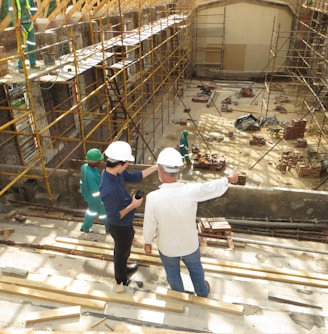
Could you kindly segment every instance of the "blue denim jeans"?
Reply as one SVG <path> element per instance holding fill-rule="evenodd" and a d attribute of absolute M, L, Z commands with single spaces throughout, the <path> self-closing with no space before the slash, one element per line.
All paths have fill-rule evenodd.
<path fill-rule="evenodd" d="M 184 292 L 184 287 L 180 271 L 180 258 L 183 262 L 187 268 L 194 287 L 195 293 L 199 296 L 207 296 L 208 292 L 208 289 L 205 283 L 204 276 L 204 271 L 201 263 L 200 256 L 200 250 L 199 247 L 196 251 L 188 255 L 180 257 L 170 257 L 166 256 L 160 252 L 160 257 L 164 267 L 166 273 L 167 279 L 171 289 L 177 291 Z"/>

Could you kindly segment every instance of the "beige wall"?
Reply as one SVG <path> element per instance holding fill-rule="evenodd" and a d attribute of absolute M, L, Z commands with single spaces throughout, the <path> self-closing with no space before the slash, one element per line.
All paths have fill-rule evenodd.
<path fill-rule="evenodd" d="M 278 28 L 287 36 L 281 43 L 287 41 L 282 48 L 287 51 L 289 44 L 289 33 L 292 29 L 293 17 L 287 6 L 283 7 L 280 5 L 275 6 L 261 1 L 257 4 L 250 2 L 236 2 L 225 6 L 220 2 L 208 3 L 205 8 L 199 7 L 197 11 L 197 22 L 205 23 L 207 19 L 209 29 L 213 29 L 213 15 L 217 15 L 218 22 L 224 17 L 224 49 L 223 70 L 228 71 L 243 71 L 247 72 L 252 71 L 256 72 L 263 71 L 266 67 L 268 63 L 273 27 Z M 213 37 L 203 37 L 197 41 L 195 59 L 206 59 L 206 56 L 202 55 L 204 45 L 210 45 L 213 49 Z M 285 59 L 283 57 L 275 60 L 279 63 L 283 63 Z M 220 44 L 219 38 L 217 38 L 217 45 Z M 224 15 L 224 7 L 226 11 Z M 200 44 L 203 47 L 199 48 Z"/>

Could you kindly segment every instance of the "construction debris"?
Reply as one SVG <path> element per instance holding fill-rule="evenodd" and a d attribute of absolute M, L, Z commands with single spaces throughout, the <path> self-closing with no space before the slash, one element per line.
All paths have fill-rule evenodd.
<path fill-rule="evenodd" d="M 297 138 L 297 142 L 295 143 L 295 147 L 300 148 L 306 148 L 307 146 L 307 140 L 303 138 Z"/>
<path fill-rule="evenodd" d="M 305 158 L 299 153 L 301 152 L 293 151 L 284 151 L 283 153 L 282 151 L 281 157 L 278 162 L 275 163 L 276 168 L 280 170 L 282 172 L 286 172 L 287 168 L 290 172 L 291 168 L 295 168 L 297 163 L 300 161 L 301 161 Z"/>
<path fill-rule="evenodd" d="M 194 102 L 207 103 L 209 99 L 209 95 L 200 93 L 198 93 L 198 94 L 192 97 L 192 101 Z"/>
<path fill-rule="evenodd" d="M 196 168 L 206 169 L 215 170 L 221 170 L 226 165 L 226 161 L 225 157 L 221 156 L 219 158 L 218 154 L 204 154 L 198 153 L 194 159 L 193 162 L 193 167 Z"/>
<path fill-rule="evenodd" d="M 250 145 L 256 145 L 261 146 L 266 144 L 266 141 L 264 137 L 260 135 L 253 135 L 251 140 L 249 142 Z"/>
<path fill-rule="evenodd" d="M 237 129 L 245 131 L 250 130 L 252 131 L 261 129 L 260 128 L 260 124 L 256 117 L 251 114 L 247 114 L 238 118 L 235 122 L 234 125 Z"/>
<path fill-rule="evenodd" d="M 239 92 L 242 97 L 254 97 L 254 93 L 252 88 L 251 85 L 250 86 L 244 87 L 240 89 L 240 92 Z"/>
<path fill-rule="evenodd" d="M 227 103 L 222 103 L 221 106 L 221 112 L 231 112 L 234 110 L 231 108 L 229 108 Z"/>

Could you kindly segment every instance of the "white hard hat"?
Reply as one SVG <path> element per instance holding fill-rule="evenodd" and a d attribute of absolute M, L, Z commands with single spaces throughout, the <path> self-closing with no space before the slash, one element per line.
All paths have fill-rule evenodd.
<path fill-rule="evenodd" d="M 110 144 L 107 148 L 104 153 L 109 160 L 120 161 L 128 161 L 133 162 L 135 159 L 133 155 L 132 156 L 132 151 L 131 147 L 127 142 L 121 141 L 115 141 Z"/>
<path fill-rule="evenodd" d="M 163 149 L 160 153 L 157 160 L 157 164 L 163 166 L 165 171 L 169 173 L 174 173 L 178 172 L 183 165 L 184 165 L 181 154 L 174 148 L 170 147 Z"/>

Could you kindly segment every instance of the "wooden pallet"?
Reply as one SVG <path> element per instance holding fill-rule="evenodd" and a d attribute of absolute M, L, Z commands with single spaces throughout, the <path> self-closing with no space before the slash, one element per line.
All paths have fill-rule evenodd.
<path fill-rule="evenodd" d="M 214 238 L 218 238 L 227 240 L 228 245 L 230 249 L 234 249 L 233 239 L 232 241 L 231 225 L 226 221 L 224 217 L 216 217 L 212 218 L 201 218 L 197 219 L 198 231 L 200 236 Z"/>

